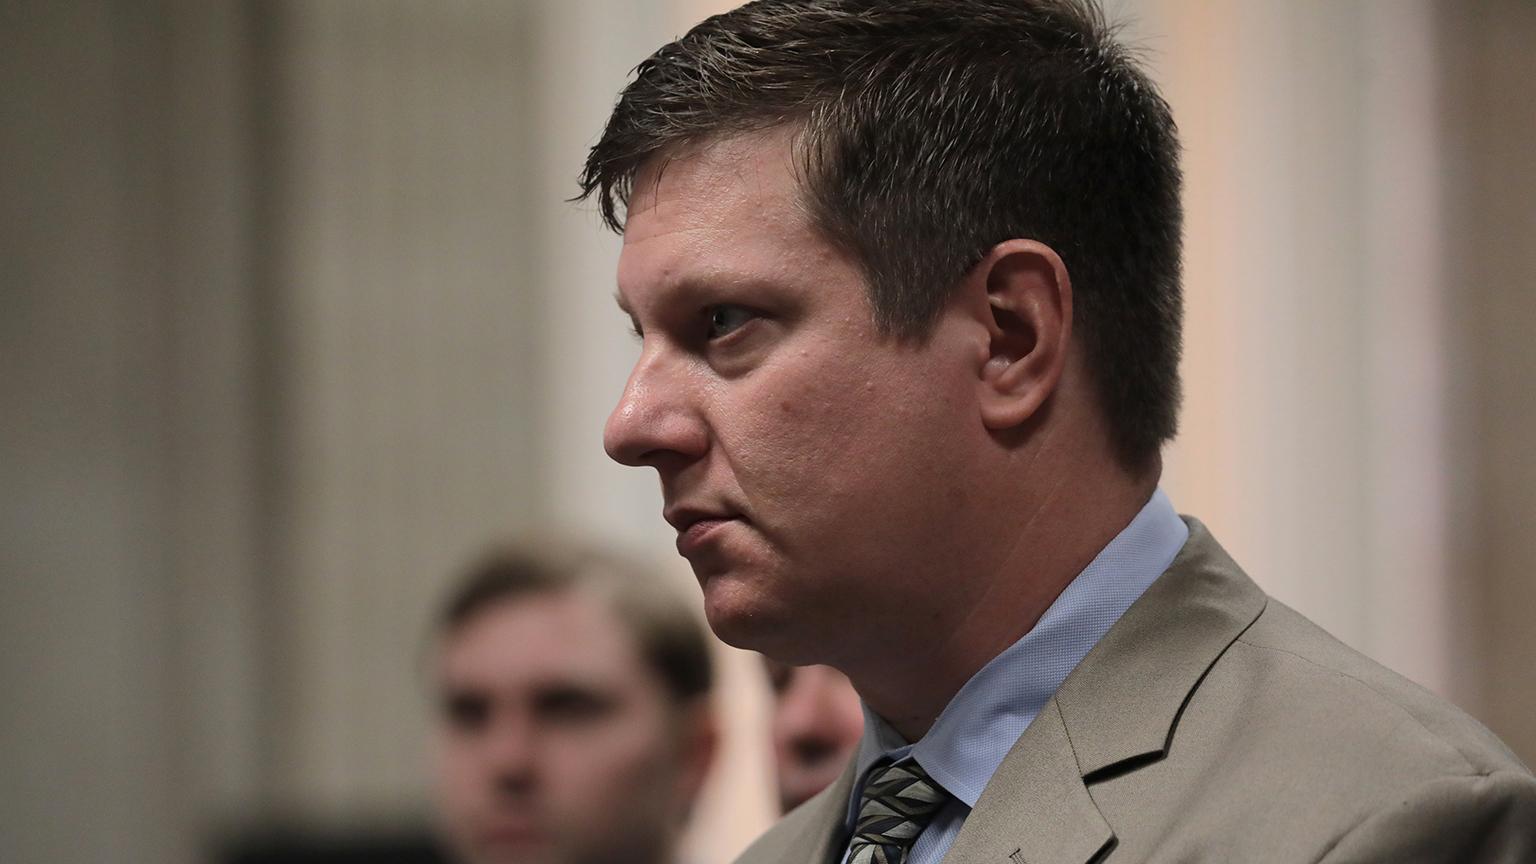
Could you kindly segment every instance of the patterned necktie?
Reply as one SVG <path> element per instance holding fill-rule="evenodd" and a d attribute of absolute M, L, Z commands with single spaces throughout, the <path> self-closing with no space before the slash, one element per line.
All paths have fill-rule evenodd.
<path fill-rule="evenodd" d="M 947 793 L 933 781 L 915 761 L 909 761 L 876 770 L 864 788 L 857 824 L 849 844 L 847 864 L 905 864 L 913 844 L 936 812 L 948 799 Z"/>

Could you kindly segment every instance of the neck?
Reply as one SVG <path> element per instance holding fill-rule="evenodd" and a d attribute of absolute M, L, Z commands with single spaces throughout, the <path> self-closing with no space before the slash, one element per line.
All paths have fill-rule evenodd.
<path fill-rule="evenodd" d="M 1135 478 L 1100 462 L 1056 461 L 1055 482 L 1046 484 L 1048 491 L 1012 524 L 991 565 L 978 572 L 942 574 L 945 593 L 935 595 L 935 608 L 926 608 L 900 628 L 912 649 L 893 657 L 887 643 L 881 651 L 847 661 L 844 670 L 868 706 L 911 743 L 923 737 L 956 693 L 982 667 L 1029 632 L 1066 587 L 1130 523 L 1155 491 L 1161 465 Z"/>

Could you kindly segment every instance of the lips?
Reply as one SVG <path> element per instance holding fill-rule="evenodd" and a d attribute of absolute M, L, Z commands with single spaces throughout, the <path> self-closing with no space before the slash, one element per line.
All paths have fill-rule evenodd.
<path fill-rule="evenodd" d="M 680 554 L 687 557 L 703 548 L 711 539 L 719 529 L 738 520 L 727 518 L 712 518 L 695 521 L 685 530 L 679 533 L 677 540 L 677 548 Z"/>
<path fill-rule="evenodd" d="M 669 507 L 663 517 L 679 532 L 676 543 L 680 556 L 688 557 L 702 550 L 712 542 L 721 529 L 742 519 L 740 514 L 728 511 L 686 507 Z"/>
<path fill-rule="evenodd" d="M 520 822 L 506 822 L 483 826 L 476 834 L 476 839 L 482 846 L 495 847 L 516 847 L 540 844 L 547 840 L 547 833 L 534 823 Z"/>

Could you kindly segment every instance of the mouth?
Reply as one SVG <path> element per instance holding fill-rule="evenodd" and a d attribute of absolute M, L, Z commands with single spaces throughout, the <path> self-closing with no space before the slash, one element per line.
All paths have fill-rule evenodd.
<path fill-rule="evenodd" d="M 667 508 L 663 518 L 677 530 L 677 552 L 686 559 L 701 551 L 711 543 L 722 529 L 744 519 L 740 514 L 727 511 L 698 509 L 682 507 Z"/>
<path fill-rule="evenodd" d="M 512 822 L 485 826 L 476 834 L 476 839 L 481 846 L 494 848 L 505 847 L 521 847 L 540 844 L 546 840 L 545 832 L 536 825 L 525 822 Z"/>

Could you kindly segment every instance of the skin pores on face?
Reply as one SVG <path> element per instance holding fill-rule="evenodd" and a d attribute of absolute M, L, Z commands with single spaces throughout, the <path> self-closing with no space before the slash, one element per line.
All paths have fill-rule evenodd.
<path fill-rule="evenodd" d="M 642 662 L 632 637 L 602 599 L 583 590 L 502 600 L 476 613 L 443 639 L 437 670 L 440 708 L 437 732 L 437 763 L 441 819 L 454 849 L 470 864 L 597 864 L 616 860 L 654 862 L 665 856 L 687 806 L 681 786 L 679 717 L 654 672 Z"/>
<path fill-rule="evenodd" d="M 665 512 L 702 587 L 709 624 L 725 641 L 791 662 L 855 665 L 894 623 L 943 632 L 959 623 L 932 619 L 942 613 L 924 601 L 934 590 L 961 590 L 952 574 L 977 567 L 975 536 L 997 522 L 971 490 L 985 487 L 976 451 L 993 446 L 973 406 L 988 343 L 985 326 L 947 309 L 929 339 L 902 342 L 878 332 L 858 266 L 811 229 L 800 198 L 787 134 L 725 140 L 680 156 L 636 179 L 619 266 L 619 301 L 641 335 L 639 358 L 605 431 L 605 449 L 621 463 L 654 467 L 660 476 Z"/>

